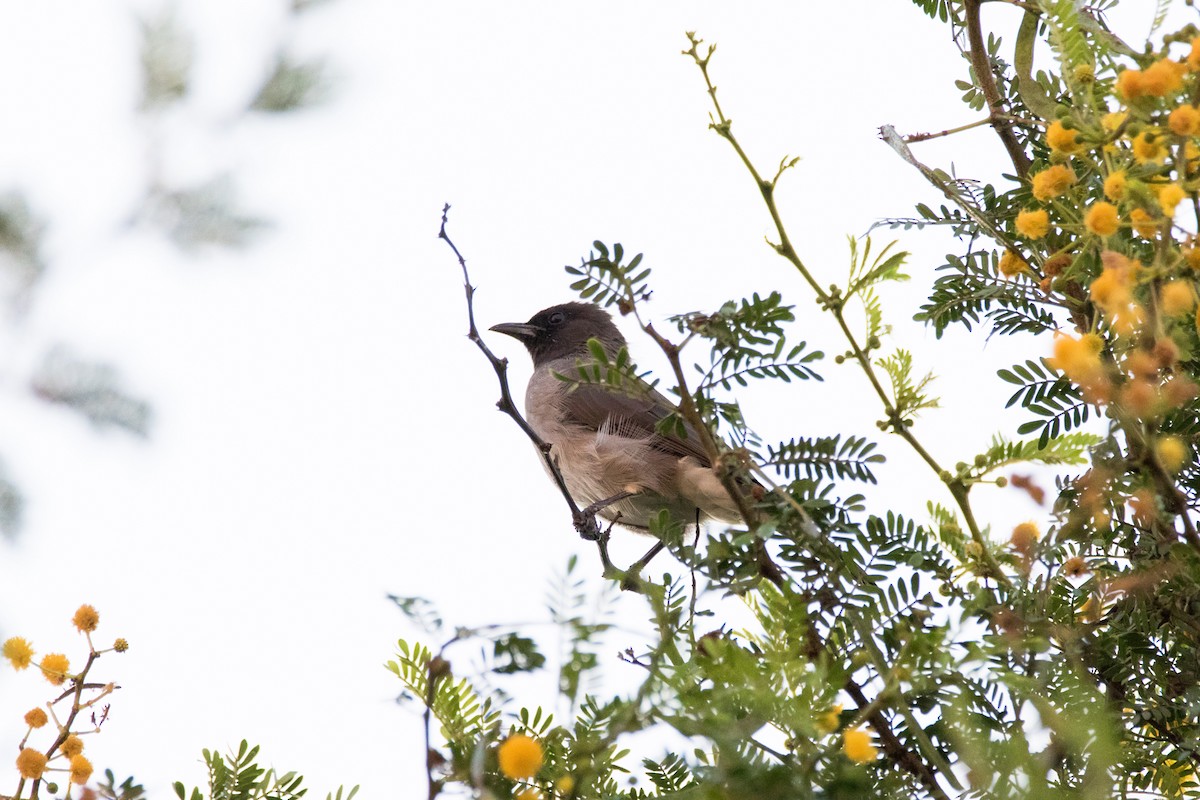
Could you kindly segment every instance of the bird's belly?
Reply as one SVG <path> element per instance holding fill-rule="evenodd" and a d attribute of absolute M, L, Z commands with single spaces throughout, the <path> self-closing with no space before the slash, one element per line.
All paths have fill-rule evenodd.
<path fill-rule="evenodd" d="M 541 437 L 552 445 L 551 456 L 563 478 L 572 497 L 581 509 L 628 492 L 634 495 L 605 505 L 595 512 L 602 518 L 631 528 L 647 530 L 651 520 L 665 508 L 679 522 L 689 524 L 695 522 L 697 510 L 694 504 L 680 497 L 674 486 L 676 459 L 651 448 L 642 440 L 613 436 L 598 436 L 595 432 L 584 429 L 572 430 L 563 426 L 539 426 L 532 414 L 529 420 Z"/>

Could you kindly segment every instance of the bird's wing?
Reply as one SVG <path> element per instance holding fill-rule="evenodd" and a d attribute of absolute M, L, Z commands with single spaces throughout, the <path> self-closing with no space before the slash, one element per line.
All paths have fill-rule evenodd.
<path fill-rule="evenodd" d="M 699 435 L 686 420 L 682 420 L 686 438 L 660 433 L 657 429 L 658 423 L 676 411 L 675 406 L 664 396 L 647 386 L 633 393 L 596 384 L 577 384 L 563 397 L 563 410 L 567 421 L 597 431 L 603 429 L 613 434 L 629 438 L 646 439 L 652 448 L 680 457 L 690 456 L 706 467 L 711 462 L 701 445 Z"/>

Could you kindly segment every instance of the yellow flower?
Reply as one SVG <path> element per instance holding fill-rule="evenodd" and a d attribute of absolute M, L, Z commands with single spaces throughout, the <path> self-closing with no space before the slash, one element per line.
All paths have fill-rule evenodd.
<path fill-rule="evenodd" d="M 575 781 L 572 775 L 564 775 L 555 782 L 555 790 L 562 795 L 569 795 L 573 790 L 575 786 Z"/>
<path fill-rule="evenodd" d="M 40 778 L 46 769 L 47 757 L 39 751 L 32 748 L 26 748 L 21 750 L 16 760 L 16 766 L 21 776 L 26 779 L 33 780 Z"/>
<path fill-rule="evenodd" d="M 1165 160 L 1167 153 L 1164 137 L 1152 131 L 1144 131 L 1132 140 L 1132 149 L 1135 159 L 1140 163 L 1160 163 Z"/>
<path fill-rule="evenodd" d="M 113 649 L 115 652 L 122 653 L 126 652 L 129 647 L 128 642 L 123 638 L 119 638 L 114 641 Z"/>
<path fill-rule="evenodd" d="M 1112 173 L 1105 179 L 1103 187 L 1104 195 L 1109 199 L 1115 201 L 1121 200 L 1125 193 L 1127 178 L 1124 170 L 1119 170 Z"/>
<path fill-rule="evenodd" d="M 1173 183 L 1156 185 L 1156 194 L 1160 205 L 1166 217 L 1170 218 L 1173 217 L 1177 206 L 1187 195 L 1183 188 L 1179 184 Z"/>
<path fill-rule="evenodd" d="M 1155 97 L 1163 97 L 1176 92 L 1183 88 L 1183 76 L 1186 72 L 1186 66 L 1164 57 L 1141 72 L 1140 87 L 1144 94 Z"/>
<path fill-rule="evenodd" d="M 79 736 L 75 734 L 70 734 L 64 741 L 60 749 L 64 755 L 70 758 L 82 753 L 84 747 L 83 742 Z"/>
<path fill-rule="evenodd" d="M 70 778 L 71 782 L 81 785 L 86 783 L 89 779 L 93 771 L 93 766 L 87 758 L 81 755 L 76 755 L 70 758 Z"/>
<path fill-rule="evenodd" d="M 816 720 L 816 727 L 823 733 L 831 733 L 835 731 L 839 728 L 841 723 L 840 716 L 843 710 L 843 705 L 837 704 L 824 713 L 819 715 Z"/>
<path fill-rule="evenodd" d="M 1185 443 L 1177 436 L 1163 436 L 1155 443 L 1154 450 L 1160 464 L 1169 472 L 1173 474 L 1178 472 L 1186 461 L 1188 454 L 1188 449 Z"/>
<path fill-rule="evenodd" d="M 1069 154 L 1079 151 L 1081 147 L 1076 131 L 1065 128 L 1060 120 L 1055 120 L 1048 128 L 1045 136 L 1048 147 L 1056 153 Z"/>
<path fill-rule="evenodd" d="M 1200 36 L 1192 39 L 1190 52 L 1186 59 L 1186 63 L 1189 69 L 1193 71 L 1200 71 Z"/>
<path fill-rule="evenodd" d="M 1099 201 L 1092 205 L 1086 214 L 1084 220 L 1085 227 L 1092 233 L 1101 236 L 1110 236 L 1118 230 L 1118 215 L 1116 206 L 1104 201 Z"/>
<path fill-rule="evenodd" d="M 869 733 L 860 729 L 850 729 L 843 732 L 843 752 L 853 761 L 860 764 L 870 763 L 877 758 L 878 752 L 872 741 Z"/>
<path fill-rule="evenodd" d="M 1200 247 L 1195 245 L 1199 243 L 1193 243 L 1193 246 L 1182 249 L 1182 255 L 1189 268 L 1194 271 L 1200 271 Z"/>
<path fill-rule="evenodd" d="M 12 637 L 5 641 L 0 651 L 4 657 L 10 661 L 14 669 L 19 670 L 25 669 L 30 665 L 34 652 L 30 643 L 22 637 Z"/>
<path fill-rule="evenodd" d="M 1161 287 L 1159 297 L 1159 308 L 1167 316 L 1175 316 L 1191 310 L 1195 302 L 1195 294 L 1190 281 L 1176 279 L 1168 282 Z"/>
<path fill-rule="evenodd" d="M 1116 252 L 1107 250 L 1101 253 L 1101 258 L 1104 268 L 1099 276 L 1093 280 L 1089 288 L 1091 300 L 1102 309 L 1119 333 L 1128 334 L 1143 320 L 1145 310 L 1132 299 L 1132 287 L 1136 284 L 1141 265 Z"/>
<path fill-rule="evenodd" d="M 1054 341 L 1054 354 L 1048 361 L 1051 367 L 1065 374 L 1078 384 L 1090 379 L 1102 370 L 1100 356 L 1105 342 L 1098 334 L 1088 333 L 1078 339 L 1062 334 L 1056 334 Z"/>
<path fill-rule="evenodd" d="M 1035 198 L 1043 202 L 1058 196 L 1064 192 L 1077 181 L 1077 177 L 1071 169 L 1062 164 L 1049 167 L 1034 175 L 1032 179 L 1032 192 Z"/>
<path fill-rule="evenodd" d="M 999 260 L 998 268 L 1001 274 L 1010 278 L 1029 271 L 1028 265 L 1021 256 L 1014 251 L 1010 250 L 1006 250 Z"/>
<path fill-rule="evenodd" d="M 507 777 L 514 780 L 529 778 L 534 776 L 542 766 L 544 756 L 542 748 L 538 742 L 524 734 L 513 734 L 500 744 L 497 752 L 500 770 Z"/>
<path fill-rule="evenodd" d="M 44 676 L 54 685 L 61 685 L 66 679 L 69 668 L 69 659 L 63 654 L 52 653 L 44 656 L 40 665 Z"/>
<path fill-rule="evenodd" d="M 1131 297 L 1130 284 L 1127 275 L 1116 269 L 1106 267 L 1091 283 L 1089 289 L 1091 298 L 1094 303 L 1105 310 L 1110 311 L 1128 303 Z"/>
<path fill-rule="evenodd" d="M 1155 238 L 1158 229 L 1157 223 L 1150 214 L 1143 209 L 1139 208 L 1135 208 L 1130 214 L 1130 219 L 1134 229 L 1140 237 L 1151 239 Z"/>
<path fill-rule="evenodd" d="M 1064 561 L 1061 567 L 1061 571 L 1069 577 L 1077 577 L 1090 571 L 1086 561 L 1080 556 L 1076 555 L 1071 557 Z"/>
<path fill-rule="evenodd" d="M 1029 239 L 1034 240 L 1042 238 L 1049 232 L 1049 218 L 1047 210 L 1023 210 L 1016 216 L 1015 227 L 1019 233 Z"/>
<path fill-rule="evenodd" d="M 1117 77 L 1116 87 L 1121 96 L 1128 100 L 1136 99 L 1146 94 L 1143 84 L 1143 74 L 1141 70 L 1129 68 L 1121 72 Z"/>
<path fill-rule="evenodd" d="M 1200 110 L 1192 105 L 1183 105 L 1173 110 L 1168 117 L 1168 126 L 1173 133 L 1183 136 L 1194 136 L 1200 133 Z"/>
<path fill-rule="evenodd" d="M 97 628 L 99 617 L 98 613 L 94 607 L 85 603 L 79 607 L 75 613 L 73 618 L 73 622 L 76 628 L 81 632 L 92 632 Z"/>
<path fill-rule="evenodd" d="M 29 727 L 35 729 L 41 728 L 47 723 L 48 719 L 46 712 L 39 707 L 35 707 L 25 714 L 24 720 Z"/>
<path fill-rule="evenodd" d="M 1010 543 L 1015 550 L 1023 554 L 1028 554 L 1040 537 L 1040 531 L 1035 523 L 1028 521 L 1019 524 L 1015 526 L 1010 536 Z"/>

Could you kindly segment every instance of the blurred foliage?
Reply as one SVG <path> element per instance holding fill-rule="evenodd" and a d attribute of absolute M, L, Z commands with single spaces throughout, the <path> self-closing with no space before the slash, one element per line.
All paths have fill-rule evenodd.
<path fill-rule="evenodd" d="M 182 113 L 190 104 L 197 54 L 210 45 L 188 31 L 176 5 L 169 3 L 139 19 L 131 19 L 141 42 L 137 54 L 141 92 L 136 117 L 145 140 L 146 167 L 138 201 L 127 226 L 112 232 L 113 236 L 127 235 L 138 225 L 162 236 L 187 254 L 200 255 L 208 248 L 245 248 L 271 226 L 268 219 L 240 208 L 236 178 L 224 170 L 185 184 L 168 177 L 176 160 L 191 157 L 176 146 L 181 118 L 195 129 L 207 124 Z M 29 386 L 34 396 L 82 415 L 97 428 L 115 428 L 144 438 L 150 433 L 153 414 L 149 401 L 128 388 L 117 366 L 105 359 L 92 360 L 79 354 L 80 348 L 62 341 L 30 345 L 45 348 L 44 355 L 26 360 L 36 364 L 31 374 L 6 382 L 11 387 Z M 35 208 L 24 191 L 14 186 L 0 194 L 0 290 L 13 323 L 21 326 L 36 297 L 39 282 L 54 265 L 45 254 L 44 240 L 56 210 Z M 240 114 L 296 112 L 329 98 L 330 88 L 322 59 L 301 60 L 289 55 L 297 25 L 308 11 L 326 0 L 296 0 L 290 4 L 269 71 L 257 86 L 248 79 L 246 95 L 255 98 Z M 20 531 L 24 495 L 8 472 L 0 472 L 0 534 L 10 537 Z M 209 134 L 224 136 L 236 119 L 211 120 Z M 14 471 L 20 473 L 20 458 L 11 458 Z"/>
<path fill-rule="evenodd" d="M 205 749 L 202 755 L 208 772 L 208 784 L 206 792 L 196 787 L 189 794 L 182 783 L 176 782 L 173 788 L 179 800 L 298 800 L 306 795 L 308 789 L 301 786 L 303 777 L 293 772 L 281 773 L 258 765 L 259 747 L 242 740 L 236 751 L 231 750 L 225 755 Z M 357 786 L 346 792 L 343 786 L 326 795 L 326 800 L 352 800 L 358 790 Z"/>

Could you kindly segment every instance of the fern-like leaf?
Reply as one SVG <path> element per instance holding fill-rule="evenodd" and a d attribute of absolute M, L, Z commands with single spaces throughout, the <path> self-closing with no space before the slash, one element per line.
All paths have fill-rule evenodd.
<path fill-rule="evenodd" d="M 769 447 L 767 465 L 777 467 L 789 480 L 800 476 L 801 471 L 807 479 L 829 478 L 846 478 L 873 483 L 878 482 L 869 465 L 884 463 L 884 456 L 874 452 L 876 444 L 860 437 L 849 436 L 843 441 L 840 435 L 828 437 L 808 438 L 794 438 L 775 447 Z"/>

